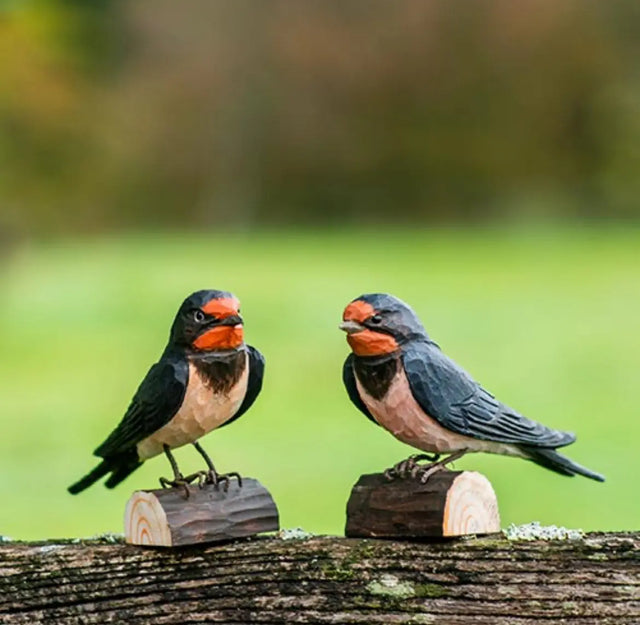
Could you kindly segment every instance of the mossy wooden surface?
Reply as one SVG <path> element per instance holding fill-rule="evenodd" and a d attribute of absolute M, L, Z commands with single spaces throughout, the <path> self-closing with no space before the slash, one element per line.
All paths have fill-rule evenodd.
<path fill-rule="evenodd" d="M 0 545 L 0 623 L 20 624 L 49 623 L 72 624 L 81 623 L 318 623 L 531 625 L 552 619 L 554 623 L 588 625 L 640 623 L 640 533 L 591 534 L 574 541 L 508 541 L 500 535 L 433 542 L 407 542 L 319 537 L 302 540 L 251 539 L 213 546 L 161 550 L 98 542 L 9 543 Z"/>

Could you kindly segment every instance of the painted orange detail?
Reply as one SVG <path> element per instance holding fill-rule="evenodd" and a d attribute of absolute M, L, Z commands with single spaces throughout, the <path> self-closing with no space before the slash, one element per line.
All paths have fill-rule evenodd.
<path fill-rule="evenodd" d="M 376 356 L 391 353 L 399 349 L 399 345 L 391 335 L 373 331 L 368 329 L 355 333 L 347 334 L 347 340 L 353 352 L 359 356 Z"/>
<path fill-rule="evenodd" d="M 345 309 L 343 315 L 343 321 L 354 321 L 362 323 L 371 316 L 375 314 L 375 309 L 369 304 L 361 300 L 357 300 L 350 303 Z"/>
<path fill-rule="evenodd" d="M 201 335 L 194 340 L 193 345 L 196 349 L 207 351 L 214 350 L 233 349 L 241 345 L 243 341 L 243 326 L 239 324 L 234 326 L 218 326 L 211 329 Z"/>
<path fill-rule="evenodd" d="M 220 298 L 218 299 L 212 299 L 202 307 L 202 311 L 219 319 L 224 319 L 230 316 L 238 314 L 238 309 L 241 303 L 235 298 Z"/>

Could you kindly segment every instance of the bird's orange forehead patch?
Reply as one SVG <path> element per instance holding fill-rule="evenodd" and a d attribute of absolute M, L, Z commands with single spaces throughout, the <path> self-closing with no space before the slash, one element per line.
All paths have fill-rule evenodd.
<path fill-rule="evenodd" d="M 201 335 L 194 340 L 193 345 L 196 349 L 204 351 L 234 349 L 240 346 L 244 340 L 243 331 L 243 326 L 239 324 L 234 326 L 218 326 L 211 329 Z"/>
<path fill-rule="evenodd" d="M 213 299 L 208 302 L 202 307 L 202 311 L 219 319 L 224 319 L 233 315 L 237 315 L 240 304 L 239 300 L 234 297 L 226 298 Z"/>
<path fill-rule="evenodd" d="M 346 307 L 343 314 L 343 321 L 350 321 L 363 322 L 370 317 L 375 314 L 375 310 L 373 306 L 361 300 L 355 300 Z"/>
<path fill-rule="evenodd" d="M 347 340 L 353 352 L 358 356 L 380 356 L 394 352 L 400 348 L 397 342 L 391 335 L 373 331 L 368 329 L 354 333 L 347 334 Z"/>

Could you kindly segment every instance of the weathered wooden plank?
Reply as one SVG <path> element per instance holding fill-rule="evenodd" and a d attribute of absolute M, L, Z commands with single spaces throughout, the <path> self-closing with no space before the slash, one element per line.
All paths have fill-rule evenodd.
<path fill-rule="evenodd" d="M 591 534 L 578 541 L 529 542 L 509 541 L 498 535 L 481 538 L 452 539 L 442 542 L 407 542 L 319 537 L 302 540 L 259 538 L 197 548 L 150 549 L 121 544 L 51 542 L 38 544 L 12 543 L 0 545 L 0 623 L 22 624 L 45 623 L 242 623 L 445 623 L 449 625 L 530 625 L 552 619 L 554 623 L 583 625 L 640 623 L 640 533 L 633 533 Z"/>

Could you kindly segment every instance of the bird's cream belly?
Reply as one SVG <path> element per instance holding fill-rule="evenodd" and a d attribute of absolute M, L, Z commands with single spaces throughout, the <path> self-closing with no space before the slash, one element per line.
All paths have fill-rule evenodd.
<path fill-rule="evenodd" d="M 193 442 L 221 425 L 232 417 L 238 411 L 246 393 L 247 387 L 249 367 L 246 365 L 240 378 L 233 388 L 227 393 L 215 393 L 203 382 L 194 365 L 189 363 L 189 379 L 184 399 L 181 407 L 174 417 L 166 425 L 150 436 L 140 442 L 137 446 L 138 455 L 142 460 L 150 458 L 163 452 L 163 445 L 167 445 L 171 448 L 179 447 Z"/>
<path fill-rule="evenodd" d="M 356 376 L 356 383 L 361 398 L 377 422 L 399 440 L 420 450 L 432 453 L 449 453 L 461 450 L 482 451 L 512 455 L 520 455 L 513 446 L 489 441 L 479 440 L 453 432 L 443 427 L 434 419 L 425 413 L 413 397 L 404 371 L 401 367 L 391 382 L 389 389 L 384 397 L 378 400 L 368 394 Z"/>

